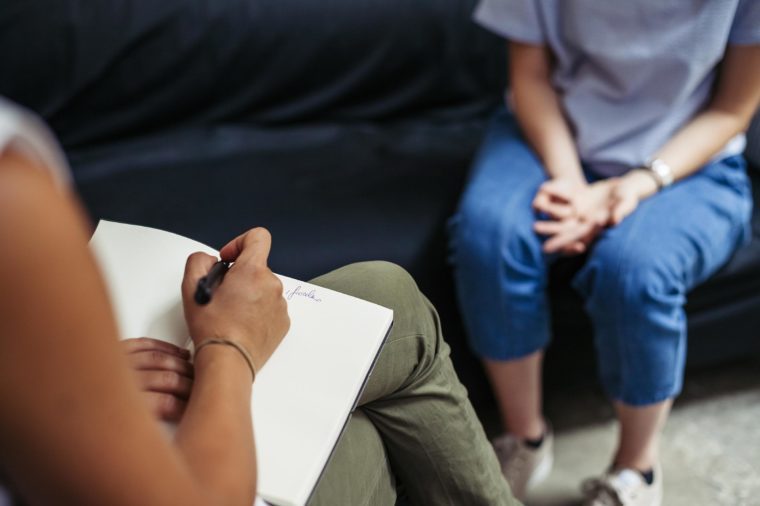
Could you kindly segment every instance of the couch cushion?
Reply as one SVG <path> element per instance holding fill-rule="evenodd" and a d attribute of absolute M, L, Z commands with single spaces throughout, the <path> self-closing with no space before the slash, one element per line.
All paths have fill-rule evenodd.
<path fill-rule="evenodd" d="M 426 115 L 437 120 L 468 120 L 493 107 L 506 75 L 503 42 L 476 26 L 469 18 L 476 0 L 441 0 L 418 2 L 403 0 L 229 0 L 208 2 L 204 0 L 111 0 L 95 3 L 85 0 L 3 0 L 0 10 L 0 92 L 42 114 L 68 148 L 192 124 L 249 123 L 268 126 L 310 121 L 363 121 Z"/>
<path fill-rule="evenodd" d="M 217 247 L 248 228 L 262 224 L 270 229 L 275 240 L 270 258 L 272 268 L 284 274 L 305 279 L 354 261 L 384 259 L 404 265 L 426 285 L 430 270 L 442 270 L 445 260 L 444 222 L 456 204 L 472 154 L 480 142 L 487 120 L 482 119 L 453 125 L 437 124 L 422 120 L 385 123 L 319 124 L 273 129 L 242 125 L 184 129 L 78 150 L 71 155 L 78 187 L 92 217 L 147 225 L 179 233 Z"/>

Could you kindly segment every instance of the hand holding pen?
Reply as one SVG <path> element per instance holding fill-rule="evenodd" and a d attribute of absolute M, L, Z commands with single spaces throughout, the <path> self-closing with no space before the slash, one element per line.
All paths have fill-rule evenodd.
<path fill-rule="evenodd" d="M 196 303 L 200 305 L 208 304 L 211 300 L 213 293 L 222 281 L 230 266 L 228 262 L 222 261 L 220 260 L 214 264 L 207 275 L 200 278 L 198 281 L 194 297 Z"/>
<path fill-rule="evenodd" d="M 251 356 L 255 370 L 259 370 L 279 344 L 289 328 L 290 322 L 287 312 L 287 305 L 282 293 L 282 284 L 267 266 L 268 257 L 271 245 L 271 236 L 264 228 L 256 228 L 238 237 L 223 247 L 220 252 L 221 262 L 215 257 L 202 253 L 195 253 L 188 258 L 182 287 L 184 311 L 190 335 L 196 346 L 210 338 L 234 341 L 244 347 Z"/>

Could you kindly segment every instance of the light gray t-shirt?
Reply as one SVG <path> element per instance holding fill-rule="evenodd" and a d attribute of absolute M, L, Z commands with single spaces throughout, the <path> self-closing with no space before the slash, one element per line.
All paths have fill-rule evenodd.
<path fill-rule="evenodd" d="M 573 132 L 580 157 L 597 172 L 607 175 L 619 174 L 631 167 L 646 163 L 661 146 L 702 109 L 709 101 L 718 66 L 728 44 L 760 44 L 760 0 L 644 0 L 626 1 L 586 0 L 481 0 L 474 14 L 475 21 L 508 39 L 531 44 L 546 44 L 556 57 L 552 79 Z M 740 135 L 730 141 L 718 157 L 741 153 L 745 145 L 744 136 Z"/>

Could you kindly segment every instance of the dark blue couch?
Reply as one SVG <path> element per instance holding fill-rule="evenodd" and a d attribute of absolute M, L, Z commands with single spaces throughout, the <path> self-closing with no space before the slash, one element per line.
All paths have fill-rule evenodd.
<path fill-rule="evenodd" d="M 476 395 L 484 388 L 477 364 L 468 353 L 457 314 L 446 257 L 445 222 L 455 206 L 489 114 L 501 100 L 506 70 L 504 42 L 476 27 L 468 18 L 476 0 L 397 1 L 391 0 L 352 0 L 321 2 L 298 0 L 159 1 L 4 0 L 0 6 L 0 93 L 37 111 L 51 124 L 66 149 L 80 192 L 93 219 L 104 218 L 164 228 L 217 246 L 250 226 L 265 225 L 273 232 L 272 267 L 281 273 L 305 279 L 349 262 L 371 259 L 389 259 L 409 269 L 440 310 L 460 373 Z M 760 351 L 760 216 L 755 212 L 754 239 L 720 273 L 689 296 L 690 364 L 708 363 Z M 590 327 L 581 313 L 579 300 L 563 281 L 575 267 L 572 261 L 558 265 L 553 277 L 556 341 L 553 356 L 566 363 L 565 353 L 591 358 Z"/>

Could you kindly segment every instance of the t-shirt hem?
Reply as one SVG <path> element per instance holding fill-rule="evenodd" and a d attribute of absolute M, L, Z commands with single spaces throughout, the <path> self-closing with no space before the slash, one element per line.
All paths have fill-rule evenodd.
<path fill-rule="evenodd" d="M 733 33 L 729 36 L 728 43 L 730 45 L 760 45 L 760 32 L 755 31 L 747 32 L 737 32 Z"/>
<path fill-rule="evenodd" d="M 475 10 L 472 17 L 473 21 L 482 27 L 504 38 L 518 42 L 535 45 L 543 45 L 545 42 L 542 36 L 533 33 L 529 33 L 520 26 L 502 18 L 491 11 L 489 7 L 490 3 L 481 2 Z"/>

